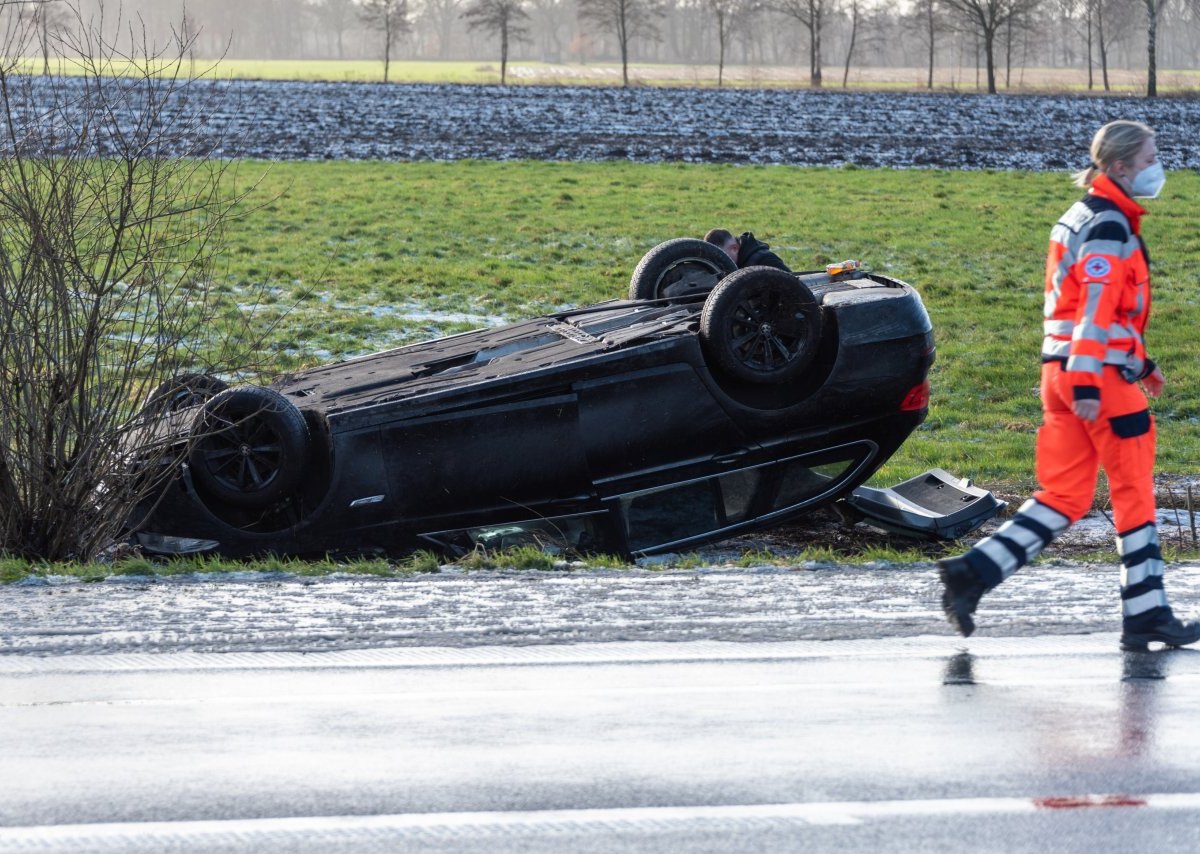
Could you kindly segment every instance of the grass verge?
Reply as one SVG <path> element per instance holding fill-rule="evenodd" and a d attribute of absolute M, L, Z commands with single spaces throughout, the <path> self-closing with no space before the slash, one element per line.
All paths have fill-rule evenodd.
<path fill-rule="evenodd" d="M 874 480 L 891 484 L 932 467 L 944 468 L 1003 494 L 1026 494 L 1033 486 L 1033 443 L 1041 412 L 1036 394 L 1043 266 L 1049 226 L 1078 195 L 1064 174 L 916 171 L 671 164 L 498 162 L 451 163 L 239 163 L 239 181 L 258 181 L 257 204 L 231 225 L 220 286 L 229 320 L 249 314 L 273 331 L 265 360 L 279 369 L 292 369 L 504 320 L 623 296 L 640 255 L 660 241 L 717 227 L 753 230 L 797 269 L 813 269 L 847 257 L 862 258 L 875 269 L 909 281 L 920 290 L 935 326 L 938 347 L 929 417 Z M 1159 427 L 1159 470 L 1178 480 L 1200 476 L 1200 370 L 1192 337 L 1200 291 L 1200 233 L 1194 228 L 1200 174 L 1174 171 L 1162 197 L 1153 203 L 1143 231 L 1154 258 L 1155 304 L 1149 347 L 1169 378 L 1167 394 L 1154 405 Z M 390 576 L 437 569 L 438 559 L 426 554 L 408 563 L 176 563 L 44 568 L 0 560 L 0 581 L 54 573 L 94 579 L 116 574 L 263 571 L 315 574 L 337 571 Z M 248 304 L 245 296 L 266 287 L 267 300 Z M 685 569 L 701 558 L 685 555 L 675 565 Z"/>
<path fill-rule="evenodd" d="M 0 560 L 0 584 L 62 579 L 80 582 L 100 582 L 112 579 L 153 579 L 188 578 L 213 580 L 268 576 L 294 578 L 340 575 L 387 579 L 397 579 L 448 572 L 571 572 L 636 570 L 640 568 L 614 555 L 596 555 L 568 561 L 533 547 L 521 547 L 497 552 L 476 552 L 450 563 L 426 551 L 396 562 L 382 559 L 305 561 L 293 559 L 271 559 L 239 561 L 216 558 L 182 558 L 162 561 L 131 557 L 110 563 L 39 563 L 10 558 Z M 958 547 L 950 543 L 919 545 L 876 544 L 857 550 L 816 546 L 786 553 L 763 549 L 748 550 L 733 558 L 715 559 L 695 553 L 671 556 L 643 567 L 650 571 L 684 571 L 711 568 L 757 569 L 762 568 L 812 570 L 836 565 L 879 568 L 928 565 L 941 556 L 956 552 Z M 1112 549 L 1097 549 L 1093 552 L 1072 552 L 1069 557 L 1053 555 L 1039 559 L 1039 563 L 1063 562 L 1114 565 L 1117 559 Z M 1164 559 L 1169 563 L 1200 560 L 1200 550 L 1163 545 Z"/>

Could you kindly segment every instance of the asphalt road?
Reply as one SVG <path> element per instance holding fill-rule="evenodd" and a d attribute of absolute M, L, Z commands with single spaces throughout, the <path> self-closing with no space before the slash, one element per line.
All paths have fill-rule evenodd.
<path fill-rule="evenodd" d="M 0 851 L 580 851 L 919 850 L 1048 851 L 1130 850 L 1195 850 L 1200 840 L 1200 652 L 1118 653 L 1115 634 L 960 640 L 944 636 L 883 640 L 760 643 L 648 642 L 295 653 L 189 653 L 0 657 Z"/>
<path fill-rule="evenodd" d="M 397 580 L 244 576 L 214 580 L 121 579 L 96 584 L 31 582 L 0 587 L 0 851 L 743 851 L 747 850 L 1022 851 L 1067 851 L 1200 849 L 1200 652 L 1120 653 L 1116 565 L 1044 564 L 1024 570 L 982 601 L 977 635 L 966 642 L 952 635 L 939 613 L 933 567 L 876 565 L 563 572 L 446 573 Z M 1166 585 L 1180 613 L 1194 614 L 1200 601 L 1200 564 L 1169 566 Z"/>

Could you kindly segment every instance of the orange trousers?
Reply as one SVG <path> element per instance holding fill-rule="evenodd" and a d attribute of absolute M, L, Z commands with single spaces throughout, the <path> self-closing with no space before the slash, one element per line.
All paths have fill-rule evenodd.
<path fill-rule="evenodd" d="M 1100 395 L 1101 409 L 1098 419 L 1088 423 L 1072 413 L 1073 392 L 1060 362 L 1047 362 L 1042 366 L 1041 381 L 1044 421 L 1038 432 L 1036 473 L 1042 488 L 1033 497 L 1075 522 L 1091 509 L 1100 465 L 1104 467 L 1109 481 L 1116 532 L 1128 532 L 1156 520 L 1153 472 L 1155 457 L 1156 427 L 1144 394 L 1137 384 L 1126 382 L 1116 367 L 1105 365 Z"/>

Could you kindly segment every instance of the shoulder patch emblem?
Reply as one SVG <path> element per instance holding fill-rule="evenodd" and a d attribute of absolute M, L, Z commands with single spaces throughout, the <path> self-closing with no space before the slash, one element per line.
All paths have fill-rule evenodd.
<path fill-rule="evenodd" d="M 1106 259 L 1099 256 L 1092 256 L 1085 261 L 1084 268 L 1087 275 L 1093 277 L 1102 278 L 1108 275 L 1111 270 L 1111 263 Z"/>

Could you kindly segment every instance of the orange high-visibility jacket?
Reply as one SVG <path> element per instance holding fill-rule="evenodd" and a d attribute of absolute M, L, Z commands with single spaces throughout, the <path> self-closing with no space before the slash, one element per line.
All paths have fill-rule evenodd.
<path fill-rule="evenodd" d="M 1155 367 L 1147 355 L 1143 337 L 1150 311 L 1149 256 L 1140 235 L 1140 219 L 1146 210 L 1121 190 L 1106 174 L 1097 175 L 1087 196 L 1072 206 L 1052 229 L 1046 269 L 1045 291 L 1043 361 L 1063 361 L 1076 399 L 1099 399 L 1104 365 L 1116 365 L 1127 381 L 1133 382 L 1149 374 Z"/>

